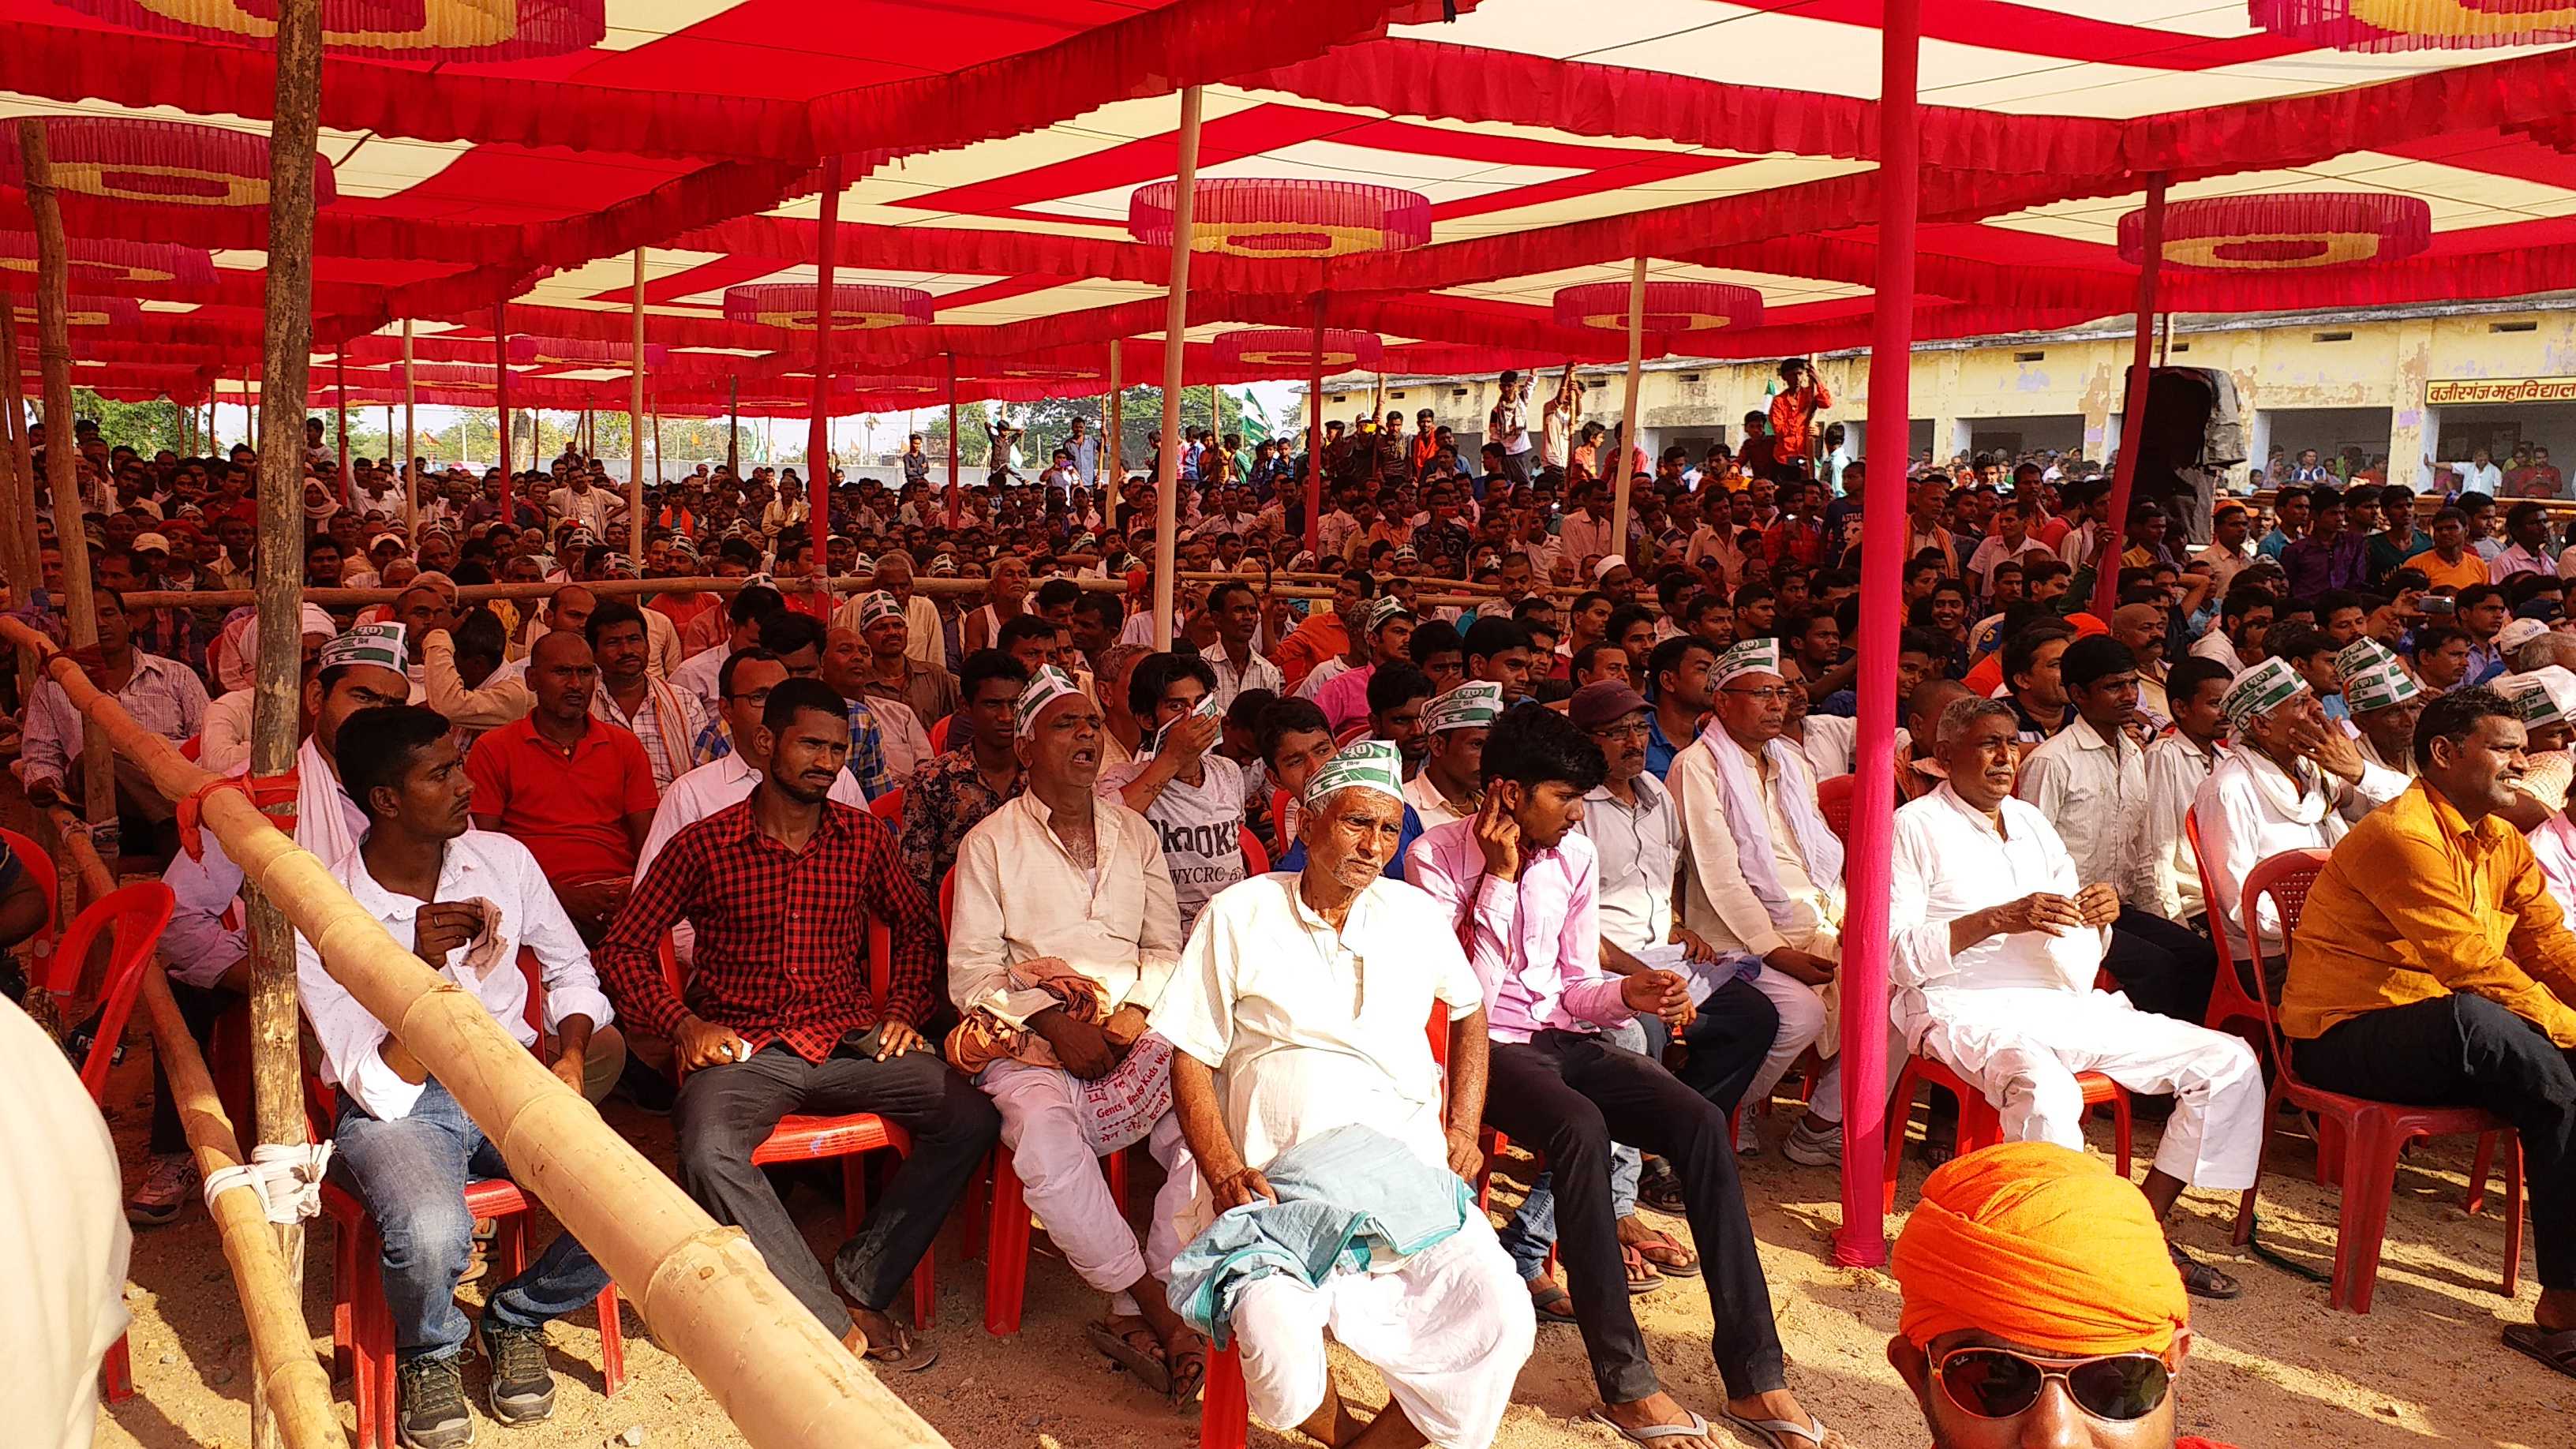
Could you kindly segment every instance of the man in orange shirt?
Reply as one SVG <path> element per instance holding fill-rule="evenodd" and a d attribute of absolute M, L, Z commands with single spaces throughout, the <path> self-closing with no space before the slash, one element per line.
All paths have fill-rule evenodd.
<path fill-rule="evenodd" d="M 1794 357 L 1779 364 L 1778 371 L 1784 387 L 1770 401 L 1769 417 L 1775 477 L 1806 476 L 1811 463 L 1816 413 L 1833 405 L 1832 397 L 1807 359 Z"/>

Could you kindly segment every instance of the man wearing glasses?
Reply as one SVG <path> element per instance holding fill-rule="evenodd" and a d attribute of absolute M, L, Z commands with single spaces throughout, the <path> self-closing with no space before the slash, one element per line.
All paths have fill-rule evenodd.
<path fill-rule="evenodd" d="M 1963 1156 L 1934 1172 L 1894 1249 L 1891 1267 L 1903 1297 L 1898 1331 L 1886 1355 L 1916 1396 L 1935 1449 L 2041 1444 L 2099 1449 L 2226 1449 L 2210 1440 L 2177 1436 L 2177 1380 L 2192 1343 L 2184 1285 L 2163 1253 L 2163 1232 L 2147 1199 L 2095 1158 L 2049 1143 L 2019 1141 Z"/>
<path fill-rule="evenodd" d="M 1802 1052 L 1812 1046 L 1829 1058 L 1806 1113 L 1782 1148 L 1791 1161 L 1816 1167 L 1841 1161 L 1841 1084 L 1828 988 L 1838 975 L 1844 849 L 1817 809 L 1817 785 L 1798 745 L 1784 737 L 1793 686 L 1785 678 L 1778 639 L 1766 636 L 1735 645 L 1722 655 L 1713 671 L 1715 722 L 1675 757 L 1667 780 L 1688 835 L 1684 927 L 1720 952 L 1761 958 L 1754 984 L 1778 1010 L 1779 1030 L 1744 1100 L 1762 1103 Z M 1754 1112 L 1739 1119 L 1737 1150 L 1749 1154 L 1760 1151 Z"/>

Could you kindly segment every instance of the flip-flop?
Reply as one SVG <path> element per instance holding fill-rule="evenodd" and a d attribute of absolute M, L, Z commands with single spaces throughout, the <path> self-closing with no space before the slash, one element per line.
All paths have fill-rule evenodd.
<path fill-rule="evenodd" d="M 940 1357 L 939 1349 L 922 1344 L 900 1325 L 896 1326 L 897 1339 L 893 1342 L 882 1346 L 876 1344 L 855 1323 L 849 1333 L 858 1339 L 853 1351 L 865 1362 L 907 1375 L 923 1372 L 936 1364 Z"/>
<path fill-rule="evenodd" d="M 1621 1254 L 1626 1277 L 1626 1287 L 1632 1296 L 1642 1296 L 1653 1293 L 1663 1285 L 1663 1276 L 1645 1257 L 1636 1244 L 1621 1244 Z"/>
<path fill-rule="evenodd" d="M 1571 1306 L 1571 1295 L 1560 1285 L 1551 1280 L 1532 1292 L 1531 1298 L 1535 1316 L 1540 1324 L 1574 1324 L 1577 1320 Z"/>
<path fill-rule="evenodd" d="M 1085 1325 L 1085 1334 L 1091 1345 L 1114 1363 L 1136 1376 L 1139 1382 L 1156 1394 L 1168 1397 L 1173 1389 L 1170 1371 L 1164 1360 L 1140 1348 L 1126 1337 L 1109 1329 L 1105 1324 L 1094 1322 Z M 1151 1335 L 1151 1328 L 1141 1323 L 1135 1331 Z"/>
<path fill-rule="evenodd" d="M 1175 1404 L 1185 1406 L 1196 1403 L 1206 1378 L 1209 1347 L 1205 1339 L 1192 1334 L 1190 1343 L 1177 1350 L 1168 1362 L 1169 1389 L 1167 1394 Z"/>
<path fill-rule="evenodd" d="M 1698 1255 L 1682 1245 L 1668 1233 L 1658 1230 L 1650 1230 L 1651 1236 L 1645 1241 L 1623 1245 L 1634 1250 L 1667 1277 L 1700 1277 L 1703 1271 Z"/>
<path fill-rule="evenodd" d="M 2177 1245 L 2169 1244 L 2169 1256 L 2177 1269 L 2188 1295 L 2218 1301 L 2231 1300 L 2241 1295 L 2243 1285 L 2225 1272 L 2197 1259 Z"/>
<path fill-rule="evenodd" d="M 1711 1427 L 1705 1419 L 1695 1413 L 1690 1413 L 1688 1423 L 1641 1426 L 1633 1428 L 1619 1424 L 1597 1408 L 1588 1417 L 1593 1421 L 1611 1428 L 1629 1442 L 1639 1446 L 1654 1446 L 1667 1441 L 1697 1437 L 1706 1438 L 1710 1437 Z"/>
<path fill-rule="evenodd" d="M 1722 1409 L 1721 1416 L 1730 1426 L 1755 1436 L 1770 1449 L 1822 1449 L 1832 1431 L 1817 1417 L 1810 1426 L 1784 1420 L 1752 1419 Z"/>
<path fill-rule="evenodd" d="M 2576 1329 L 2552 1332 L 2540 1329 L 2536 1324 L 2515 1324 L 2505 1328 L 2502 1333 L 2503 1342 L 2510 1348 L 2563 1374 L 2576 1378 Z"/>

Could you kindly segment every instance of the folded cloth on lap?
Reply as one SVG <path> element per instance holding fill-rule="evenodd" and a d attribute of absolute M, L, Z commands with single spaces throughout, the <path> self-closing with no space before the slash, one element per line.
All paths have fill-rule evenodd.
<path fill-rule="evenodd" d="M 1252 1202 L 1227 1211 L 1181 1251 L 1172 1266 L 1167 1295 L 1173 1309 L 1222 1348 L 1230 1342 L 1232 1302 L 1247 1285 L 1281 1272 L 1317 1287 L 1338 1270 L 1384 1270 L 1457 1234 L 1473 1202 L 1462 1179 L 1372 1128 L 1356 1124 L 1339 1127 L 1282 1151 L 1261 1169 L 1279 1200 Z"/>

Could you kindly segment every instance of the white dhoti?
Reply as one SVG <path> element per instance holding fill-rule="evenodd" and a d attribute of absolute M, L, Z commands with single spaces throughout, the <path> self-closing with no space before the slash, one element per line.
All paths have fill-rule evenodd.
<path fill-rule="evenodd" d="M 2265 1091 L 2257 1059 L 2241 1038 L 2136 1009 L 2120 994 L 2031 987 L 1932 989 L 1904 999 L 1909 1013 L 1901 1025 L 1915 1052 L 1939 1061 L 1975 1087 L 1998 1109 L 2005 1141 L 2047 1141 L 2081 1151 L 2084 1108 L 2076 1073 L 2097 1071 L 2135 1094 L 2173 1094 L 2177 1105 L 2164 1130 L 2154 1166 L 2191 1186 L 2221 1191 L 2248 1188 L 2255 1180 L 2264 1124 Z"/>
<path fill-rule="evenodd" d="M 1157 1196 L 1142 1249 L 1110 1193 L 1104 1172 L 1085 1135 L 1076 1097 L 1078 1082 L 1062 1069 L 1004 1060 L 989 1066 L 977 1080 L 1002 1114 L 1001 1142 L 1011 1153 L 1027 1205 L 1078 1274 L 1094 1289 L 1112 1295 L 1110 1313 L 1132 1317 L 1139 1309 L 1126 1289 L 1148 1273 L 1165 1279 L 1183 1243 L 1179 1229 L 1197 1175 L 1174 1112 L 1166 1111 L 1156 1121 L 1145 1144 L 1168 1175 Z"/>
<path fill-rule="evenodd" d="M 1483 1214 L 1470 1211 L 1460 1232 L 1385 1272 L 1337 1271 L 1317 1288 L 1280 1273 L 1253 1282 L 1237 1295 L 1231 1312 L 1250 1410 L 1266 1423 L 1285 1430 L 1301 1424 L 1322 1406 L 1328 1385 L 1326 1332 L 1380 1372 L 1396 1404 L 1433 1444 L 1449 1449 L 1483 1449 L 1492 1442 L 1534 1341 L 1535 1327 L 1526 1289 Z"/>

